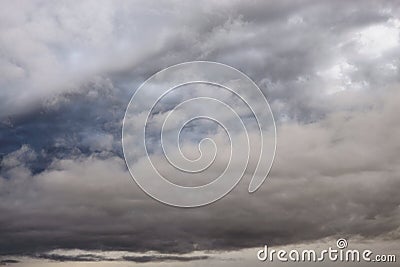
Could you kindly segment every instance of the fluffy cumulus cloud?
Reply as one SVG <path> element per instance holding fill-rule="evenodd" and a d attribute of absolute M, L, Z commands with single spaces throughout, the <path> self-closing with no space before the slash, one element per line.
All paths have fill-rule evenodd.
<path fill-rule="evenodd" d="M 121 261 L 148 262 L 212 260 L 198 251 L 227 251 L 258 247 L 265 243 L 284 246 L 342 237 L 395 242 L 399 239 L 400 204 L 399 119 L 400 10 L 396 1 L 200 1 L 193 3 L 166 1 L 82 1 L 78 3 L 42 1 L 14 1 L 0 4 L 0 166 L 0 254 L 34 257 L 38 260 L 75 261 Z M 159 203 L 148 197 L 131 179 L 124 160 L 121 145 L 121 130 L 125 109 L 136 88 L 154 73 L 170 65 L 189 60 L 211 60 L 228 64 L 246 73 L 258 84 L 270 103 L 277 125 L 277 148 L 275 162 L 266 183 L 254 195 L 247 194 L 248 175 L 231 194 L 214 204 L 198 209 L 177 209 Z M 198 154 L 197 142 L 206 135 L 222 138 L 222 133 L 203 121 L 186 130 L 185 149 L 193 158 Z M 172 95 L 152 117 L 156 125 L 161 124 L 174 104 L 191 95 Z M 224 165 L 217 160 L 210 173 L 218 172 Z M 192 105 L 192 112 L 198 112 L 212 107 Z M 139 169 L 143 152 L 134 151 Z M 173 181 L 188 182 L 176 175 Z M 190 113 L 181 113 L 179 118 L 184 118 Z"/>

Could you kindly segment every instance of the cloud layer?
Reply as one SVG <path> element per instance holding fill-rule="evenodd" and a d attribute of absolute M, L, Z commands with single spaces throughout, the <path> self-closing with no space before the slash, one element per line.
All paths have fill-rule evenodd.
<path fill-rule="evenodd" d="M 298 243 L 339 235 L 399 240 L 400 198 L 397 191 L 400 185 L 399 143 L 400 125 L 397 114 L 399 110 L 399 58 L 400 10 L 396 1 L 229 1 L 189 3 L 156 1 L 83 1 L 79 3 L 59 2 L 15 1 L 1 5 L 0 14 L 0 254 L 41 254 L 57 248 L 64 249 L 150 251 L 179 254 L 196 250 L 228 250 L 256 247 L 264 243 L 276 245 Z M 272 107 L 278 126 L 278 147 L 275 163 L 267 182 L 254 195 L 247 195 L 247 180 L 221 201 L 202 209 L 187 210 L 167 207 L 149 198 L 131 180 L 122 156 L 121 143 L 121 124 L 126 106 L 136 87 L 155 72 L 170 65 L 189 60 L 212 60 L 232 65 L 249 75 L 262 89 Z M 199 134 L 188 132 L 193 147 Z"/>
<path fill-rule="evenodd" d="M 315 123 L 304 125 L 293 123 L 282 126 L 279 131 L 279 149 L 273 170 L 265 185 L 253 195 L 247 195 L 245 182 L 224 199 L 204 209 L 184 210 L 164 206 L 150 199 L 131 182 L 122 158 L 114 157 L 102 159 L 95 156 L 56 160 L 44 171 L 34 175 L 24 164 L 36 156 L 27 146 L 5 157 L 2 162 L 6 178 L 1 179 L 2 213 L 2 238 L 0 245 L 3 252 L 31 252 L 55 248 L 109 249 L 114 248 L 136 251 L 188 252 L 197 249 L 234 249 L 257 246 L 262 239 L 270 244 L 284 244 L 327 237 L 333 235 L 398 238 L 399 198 L 397 193 L 399 168 L 397 153 L 399 149 L 397 137 L 400 130 L 395 111 L 400 97 L 399 93 L 392 93 L 381 100 L 381 104 L 365 112 L 356 111 L 334 113 L 325 119 Z"/>

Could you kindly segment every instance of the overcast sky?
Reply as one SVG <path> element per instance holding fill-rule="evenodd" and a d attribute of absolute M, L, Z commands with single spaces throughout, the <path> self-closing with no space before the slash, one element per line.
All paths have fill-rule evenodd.
<path fill-rule="evenodd" d="M 400 1 L 91 1 L 0 1 L 0 254 L 5 263 L 26 266 L 63 264 L 85 266 L 83 261 L 93 261 L 111 267 L 110 256 L 116 266 L 149 262 L 156 266 L 165 261 L 173 266 L 233 266 L 226 262 L 233 262 L 239 266 L 257 264 L 256 251 L 264 245 L 281 246 L 331 244 L 337 237 L 345 237 L 357 244 L 368 242 L 385 253 L 399 254 L 400 222 L 400 106 Z M 277 152 L 271 172 L 261 189 L 250 196 L 247 191 L 248 181 L 242 181 L 231 194 L 211 205 L 195 209 L 182 209 L 166 206 L 150 198 L 132 181 L 122 154 L 121 129 L 125 110 L 133 93 L 151 75 L 171 65 L 192 60 L 209 60 L 230 65 L 251 77 L 267 98 L 275 118 L 277 131 Z M 204 134 L 216 134 L 205 124 L 187 133 L 189 144 L 194 146 Z M 176 94 L 158 115 L 163 118 L 173 102 L 183 98 Z M 138 163 L 144 155 L 136 154 Z M 203 105 L 200 110 L 211 109 Z"/>

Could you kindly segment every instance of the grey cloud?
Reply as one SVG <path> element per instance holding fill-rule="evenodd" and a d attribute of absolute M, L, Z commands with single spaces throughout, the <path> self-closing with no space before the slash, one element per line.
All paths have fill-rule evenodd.
<path fill-rule="evenodd" d="M 121 80 L 121 75 L 130 80 L 131 85 L 162 68 L 178 62 L 197 59 L 221 61 L 243 70 L 258 82 L 265 79 L 275 83 L 283 83 L 286 91 L 283 96 L 266 90 L 272 101 L 277 98 L 293 108 L 300 107 L 287 114 L 298 118 L 307 115 L 302 109 L 312 112 L 308 102 L 299 96 L 297 103 L 288 102 L 288 95 L 294 97 L 300 91 L 314 98 L 323 93 L 322 84 L 315 75 L 317 70 L 327 68 L 339 56 L 347 55 L 349 63 L 358 68 L 362 67 L 359 57 L 351 56 L 351 46 L 338 47 L 341 43 L 358 36 L 357 31 L 371 25 L 387 23 L 389 19 L 396 19 L 397 6 L 389 1 L 346 2 L 312 1 L 291 1 L 246 3 L 238 1 L 230 3 L 216 3 L 206 2 L 194 4 L 179 3 L 175 9 L 167 2 L 128 3 L 104 1 L 100 5 L 95 2 L 87 1 L 79 4 L 68 4 L 63 8 L 56 4 L 40 5 L 35 2 L 15 2 L 4 9 L 2 36 L 3 61 L 8 71 L 3 71 L 2 110 L 1 114 L 6 115 L 23 112 L 28 108 L 45 100 L 50 96 L 81 90 L 82 85 L 97 75 L 112 76 Z M 382 80 L 382 77 L 371 77 L 367 72 L 379 72 L 368 63 L 368 70 L 358 72 L 357 80 Z M 297 79 L 305 79 L 310 81 L 302 85 L 296 85 Z M 101 8 L 96 12 L 90 12 L 94 5 Z M 377 59 L 370 62 L 375 65 L 383 59 Z M 27 86 L 31 89 L 23 91 Z"/>
<path fill-rule="evenodd" d="M 34 256 L 32 257 L 38 259 L 43 259 L 61 262 L 96 262 L 100 261 L 105 262 L 115 261 L 138 262 L 136 263 L 159 262 L 171 261 L 178 262 L 187 262 L 201 260 L 205 260 L 209 258 L 208 256 L 187 256 L 165 255 L 153 255 L 131 256 L 113 257 L 98 255 L 100 254 L 91 254 L 65 255 L 53 253 L 48 253 Z"/>
<path fill-rule="evenodd" d="M 185 262 L 199 260 L 205 260 L 209 258 L 208 256 L 194 256 L 190 257 L 178 256 L 154 256 L 156 257 L 147 256 L 131 257 L 125 256 L 127 257 L 123 257 L 123 260 L 127 261 L 140 262 L 144 263 L 142 262 L 167 261 L 172 261 Z"/>
<path fill-rule="evenodd" d="M 2 259 L 4 260 L 0 260 L 0 265 L 6 265 L 15 263 L 19 263 L 19 262 L 18 260 L 10 259 Z"/>
<path fill-rule="evenodd" d="M 398 81 L 398 44 L 383 51 L 381 56 L 376 57 L 360 53 L 364 45 L 357 39 L 369 26 L 378 26 L 389 30 L 386 34 L 394 42 L 398 36 L 397 15 L 398 6 L 389 1 L 373 1 L 319 2 L 312 1 L 248 2 L 178 4 L 176 9 L 167 2 L 126 3 L 105 1 L 98 12 L 89 12 L 96 3 L 89 1 L 75 5 L 67 3 L 64 8 L 54 3 L 41 5 L 34 1 L 28 3 L 16 1 L 2 10 L 2 62 L 24 70 L 28 74 L 16 76 L 6 71 L 2 72 L 0 126 L 1 145 L 0 156 L 16 150 L 27 143 L 38 153 L 43 149 L 50 154 L 65 151 L 72 153 L 76 148 L 86 153 L 96 152 L 100 149 L 120 153 L 119 130 L 125 108 L 133 92 L 146 78 L 163 68 L 179 62 L 198 59 L 219 61 L 230 64 L 251 76 L 260 86 L 269 100 L 278 122 L 287 120 L 306 122 L 316 121 L 342 106 L 331 102 L 331 95 L 327 95 L 326 91 L 349 90 L 370 90 L 371 94 Z M 366 35 L 367 51 L 380 38 Z M 46 163 L 41 163 L 39 169 L 45 168 Z"/>
<path fill-rule="evenodd" d="M 275 245 L 309 241 L 335 235 L 399 239 L 399 207 L 398 114 L 399 8 L 396 1 L 259 1 L 201 2 L 197 3 L 84 1 L 80 3 L 60 3 L 28 1 L 15 1 L 0 8 L 0 168 L 0 254 L 43 253 L 55 248 L 145 251 L 154 250 L 171 253 L 181 253 L 204 249 L 225 250 L 259 246 L 261 242 Z M 250 75 L 260 86 L 268 98 L 278 122 L 278 148 L 276 161 L 269 178 L 260 190 L 253 195 L 247 195 L 245 183 L 226 198 L 204 209 L 182 210 L 164 206 L 147 197 L 131 180 L 122 159 L 120 139 L 120 129 L 124 111 L 131 95 L 140 83 L 157 71 L 172 64 L 195 59 L 218 61 L 232 65 Z M 131 258 L 136 262 L 151 258 Z"/>
<path fill-rule="evenodd" d="M 398 208 L 400 201 L 397 194 L 399 169 L 397 153 L 398 149 L 396 115 L 399 93 L 393 92 L 382 97 L 379 105 L 366 111 L 338 112 L 321 121 L 306 125 L 288 124 L 279 128 L 279 150 L 271 175 L 261 189 L 251 196 L 247 194 L 245 183 L 222 200 L 203 209 L 178 209 L 165 206 L 147 197 L 130 179 L 122 160 L 116 157 L 101 160 L 96 157 L 56 160 L 46 171 L 33 175 L 23 165 L 15 164 L 13 179 L 1 179 L 1 226 L 3 239 L 0 244 L 2 253 L 18 253 L 30 251 L 45 251 L 50 248 L 119 249 L 134 251 L 156 250 L 166 253 L 181 253 L 204 249 L 225 250 L 259 246 L 261 241 L 273 245 L 309 241 L 339 235 L 349 237 L 354 236 L 395 238 L 400 214 Z"/>

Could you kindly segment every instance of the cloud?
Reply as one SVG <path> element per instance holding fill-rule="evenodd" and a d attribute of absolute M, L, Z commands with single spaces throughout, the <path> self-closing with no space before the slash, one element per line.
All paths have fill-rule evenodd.
<path fill-rule="evenodd" d="M 15 263 L 19 263 L 19 261 L 11 259 L 3 259 L 5 260 L 0 260 L 0 265 L 6 265 Z"/>
<path fill-rule="evenodd" d="M 1 76 L 0 119 L 0 155 L 5 155 L 28 143 L 35 151 L 52 150 L 73 152 L 78 148 L 81 152 L 92 153 L 101 149 L 121 154 L 119 129 L 125 109 L 132 94 L 142 81 L 162 68 L 187 60 L 211 60 L 229 64 L 243 71 L 256 81 L 267 96 L 278 122 L 287 120 L 306 122 L 316 121 L 333 111 L 343 108 L 340 103 L 332 103 L 332 93 L 344 90 L 370 90 L 372 95 L 392 84 L 398 83 L 398 36 L 399 28 L 397 6 L 388 1 L 377 3 L 373 1 L 339 3 L 328 1 L 269 2 L 257 1 L 253 4 L 237 1 L 190 4 L 178 3 L 175 8 L 167 2 L 97 2 L 87 1 L 77 4 L 66 3 L 59 5 L 53 3 L 43 4 L 33 1 L 28 4 L 22 1 L 13 3 L 2 9 L 1 38 L 1 63 L 16 71 L 3 71 Z M 390 46 L 381 47 L 380 36 L 388 36 Z M 379 55 L 364 53 L 372 49 L 380 50 Z M 346 100 L 351 106 L 356 97 Z M 94 6 L 99 7 L 98 12 L 92 12 Z M 40 169 L 45 168 L 46 163 L 41 163 Z M 334 15 L 330 10 L 337 10 Z"/>
<path fill-rule="evenodd" d="M 284 84 L 288 94 L 292 96 L 298 91 L 311 95 L 323 90 L 321 80 L 314 74 L 321 69 L 335 67 L 338 56 L 345 56 L 344 62 L 357 69 L 355 77 L 348 78 L 360 83 L 364 79 L 376 83 L 384 77 L 370 77 L 365 71 L 380 72 L 375 66 L 383 61 L 397 66 L 398 61 L 386 62 L 396 54 L 398 29 L 397 7 L 389 1 L 378 3 L 374 1 L 338 3 L 330 1 L 269 2 L 257 1 L 253 4 L 239 1 L 215 3 L 207 2 L 192 4 L 178 3 L 175 8 L 168 2 L 140 2 L 90 1 L 74 4 L 67 2 L 63 4 L 17 1 L 2 9 L 1 45 L 2 53 L 0 66 L 2 70 L 1 85 L 1 115 L 24 114 L 49 99 L 71 92 L 80 92 L 83 86 L 99 76 L 116 76 L 120 81 L 128 79 L 132 87 L 156 71 L 175 63 L 196 59 L 220 61 L 244 70 L 258 82 L 264 79 L 275 84 Z M 391 45 L 383 47 L 378 42 L 382 34 L 390 38 L 383 43 Z M 379 49 L 379 57 L 364 52 Z M 295 85 L 298 79 L 308 80 L 306 84 Z M 273 92 L 268 92 L 271 99 L 279 96 Z M 338 10 L 334 15 L 330 10 Z M 390 77 L 395 80 L 394 72 Z"/>
<path fill-rule="evenodd" d="M 397 136 L 399 131 L 395 111 L 400 98 L 398 92 L 391 92 L 373 103 L 375 107 L 362 111 L 337 112 L 318 122 L 304 125 L 295 123 L 279 127 L 279 148 L 275 164 L 271 174 L 261 190 L 252 195 L 247 195 L 245 183 L 222 200 L 203 209 L 182 210 L 165 206 L 147 197 L 131 180 L 122 159 L 118 157 L 99 158 L 95 156 L 56 160 L 44 171 L 33 175 L 22 163 L 12 165 L 12 179 L 1 179 L 1 226 L 3 239 L 0 243 L 2 253 L 15 253 L 45 251 L 50 248 L 121 249 L 132 251 L 144 251 L 155 250 L 167 253 L 182 253 L 200 249 L 227 250 L 257 246 L 261 240 L 273 244 L 286 244 L 338 235 L 373 237 L 392 236 L 398 225 L 400 200 L 397 193 L 399 168 Z"/>
<path fill-rule="evenodd" d="M 59 251 L 58 252 L 54 252 L 37 255 L 32 258 L 43 259 L 59 262 L 111 262 L 115 261 L 134 262 L 138 263 L 157 262 L 164 262 L 168 261 L 179 262 L 187 262 L 201 260 L 205 260 L 209 258 L 209 256 L 195 256 L 175 255 L 171 254 L 167 255 L 159 254 L 154 254 L 152 255 L 148 253 L 139 255 L 134 255 L 133 253 L 125 252 L 114 252 L 114 254 L 119 254 L 123 253 L 124 256 L 118 255 L 114 256 L 106 255 L 103 253 L 95 253 L 91 252 L 83 254 L 79 254 L 63 253 Z"/>
<path fill-rule="evenodd" d="M 28 1 L 14 1 L 0 9 L 0 237 L 0 254 L 44 254 L 52 249 L 123 250 L 139 252 L 156 251 L 179 254 L 199 250 L 229 250 L 260 246 L 260 241 L 273 245 L 299 243 L 339 235 L 398 240 L 399 236 L 399 141 L 398 106 L 399 10 L 395 1 L 228 1 L 194 3 L 98 1 L 68 2 L 59 3 Z M 149 198 L 131 180 L 121 154 L 121 124 L 126 106 L 134 90 L 148 77 L 164 67 L 187 60 L 211 60 L 229 64 L 243 71 L 257 82 L 269 100 L 278 124 L 278 148 L 272 172 L 261 190 L 252 195 L 247 194 L 246 181 L 224 199 L 203 209 L 185 210 L 167 207 Z M 193 152 L 200 133 L 188 131 L 188 152 Z M 174 102 L 188 95 L 171 98 L 157 117 L 161 120 Z M 124 259 L 140 261 L 169 260 L 142 256 Z M 204 133 L 213 133 L 206 124 L 200 124 Z"/>

